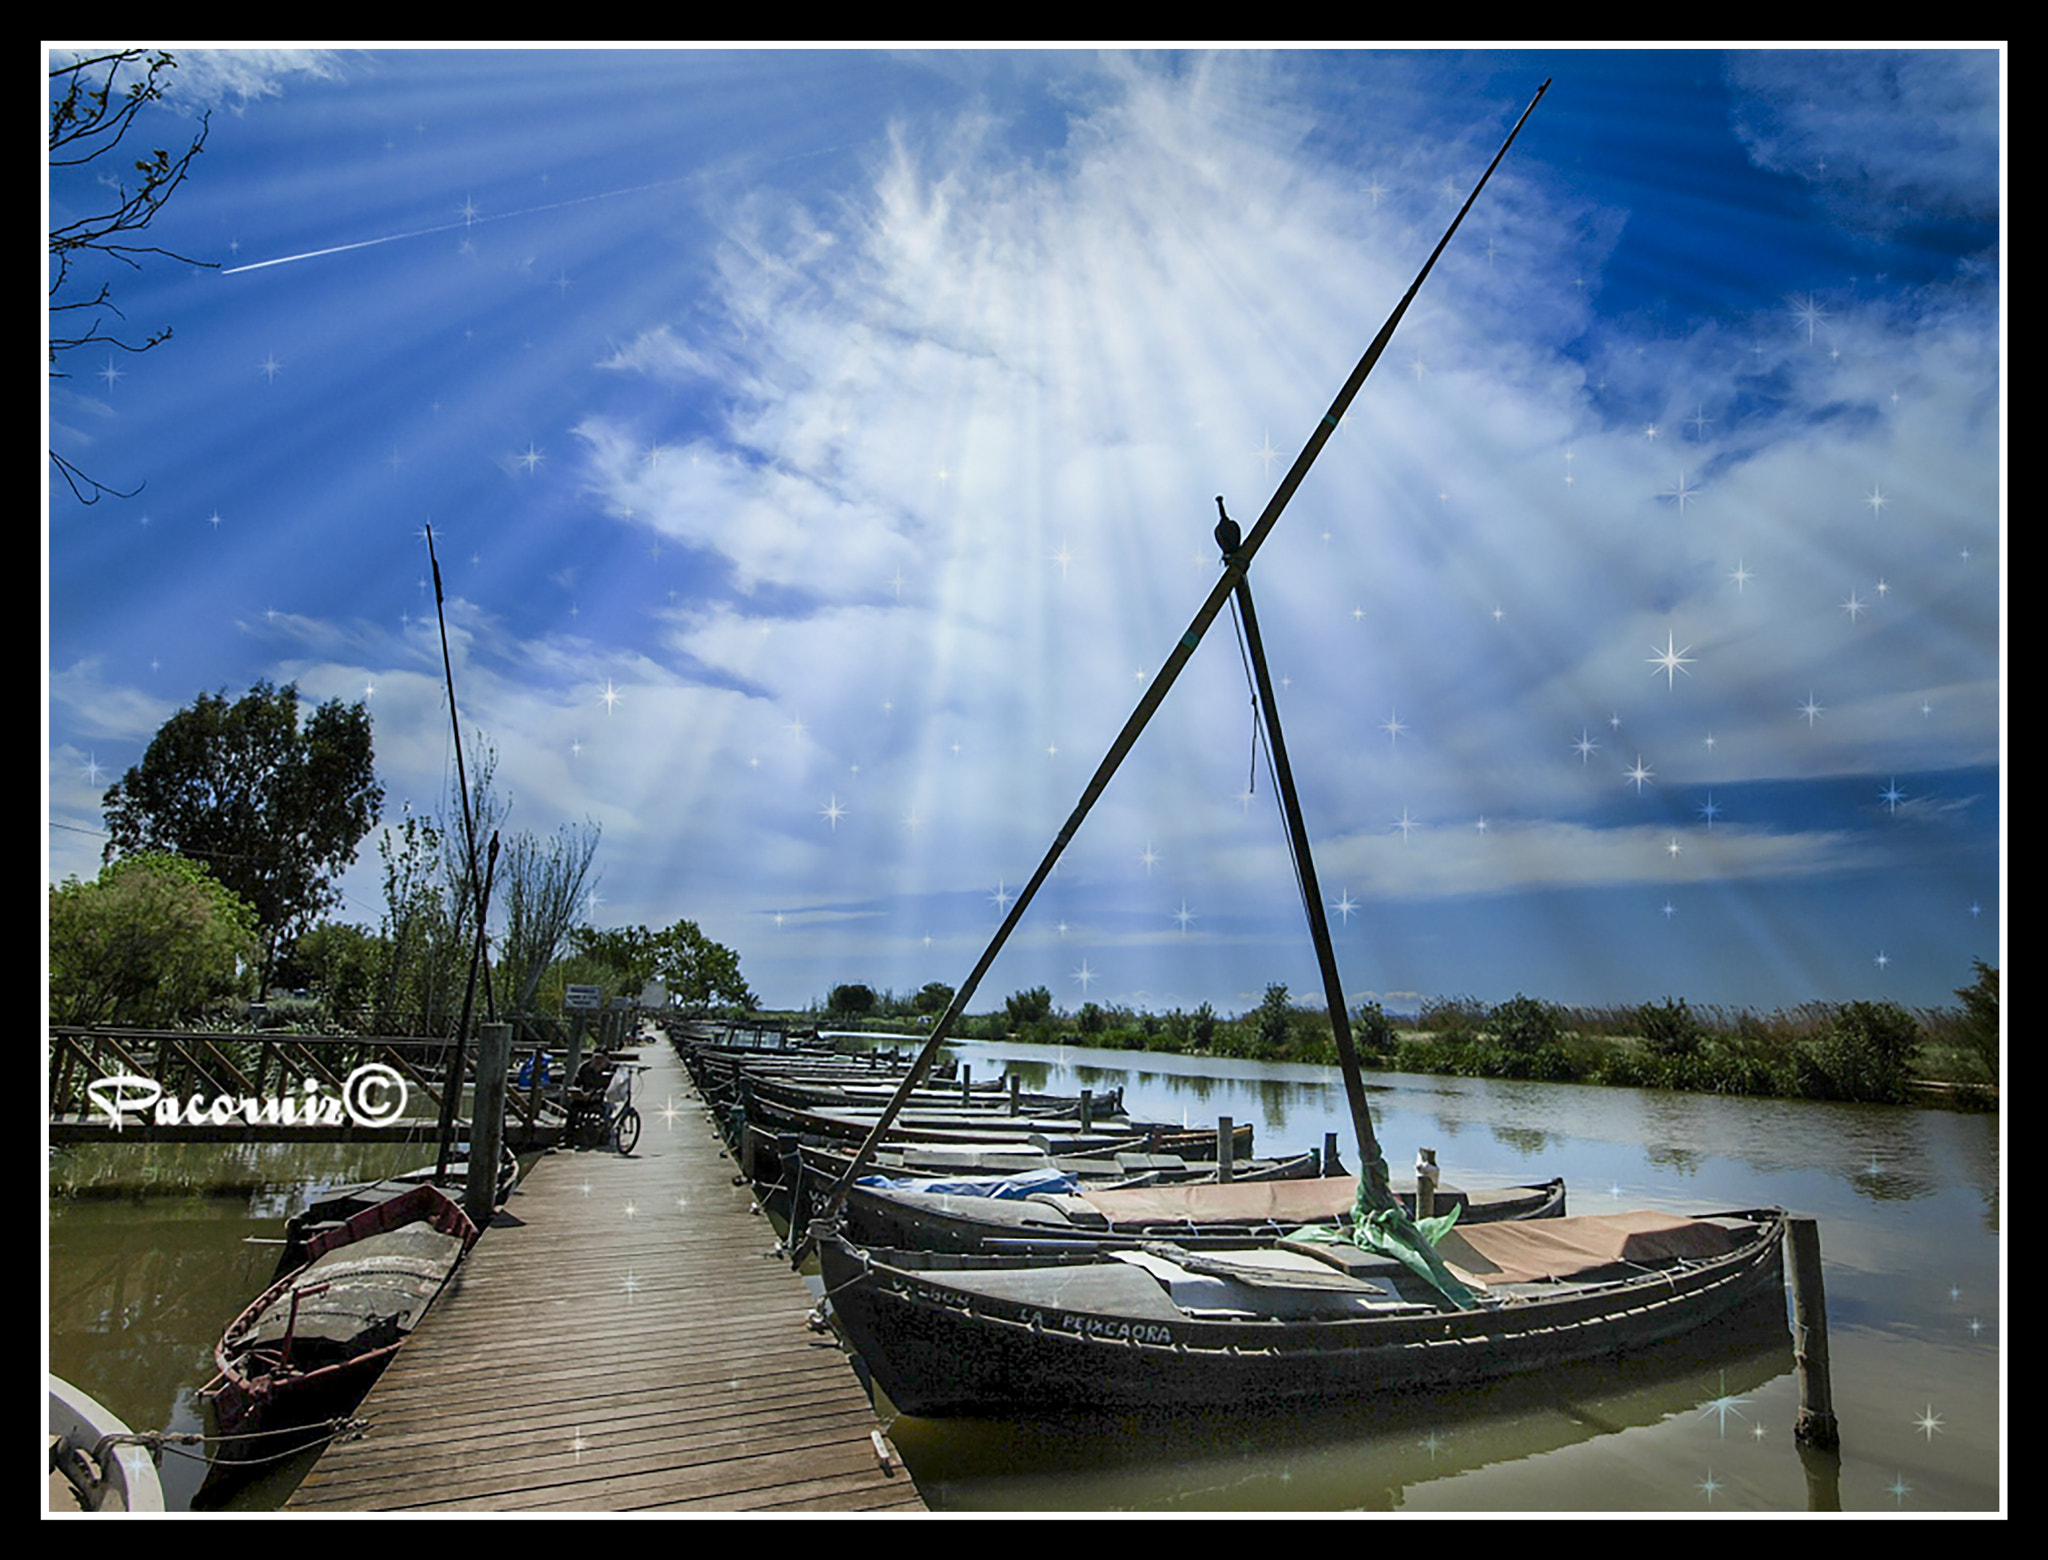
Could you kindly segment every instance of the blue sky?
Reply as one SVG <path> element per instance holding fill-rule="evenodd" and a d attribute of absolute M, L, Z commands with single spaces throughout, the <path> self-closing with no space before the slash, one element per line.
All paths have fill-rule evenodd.
<path fill-rule="evenodd" d="M 162 260 L 110 277 L 131 326 L 176 332 L 149 354 L 70 353 L 46 395 L 50 447 L 133 497 L 83 505 L 46 477 L 47 875 L 97 871 L 102 793 L 196 694 L 293 679 L 311 699 L 368 700 L 388 808 L 449 809 L 452 756 L 424 528 L 439 549 L 462 722 L 496 749 L 513 830 L 601 825 L 594 925 L 700 923 L 770 1004 L 804 1004 L 846 980 L 904 991 L 963 980 L 1216 575 L 1214 495 L 1248 526 L 1539 83 L 1555 80 L 1251 572 L 1347 993 L 1406 1009 L 1427 995 L 1775 1005 L 1866 997 L 1941 1005 L 1979 957 L 2003 963 L 2003 56 L 1977 50 L 973 52 L 570 50 L 187 51 L 149 145 L 213 128 L 152 237 L 218 271 Z M 1058 1001 L 1244 1009 L 1273 981 L 1320 992 L 1268 779 L 1251 771 L 1251 706 L 1228 621 L 1220 619 L 981 988 L 975 1011 L 1042 983 Z M 382 911 L 378 854 L 366 841 L 336 917 L 374 927 Z M 60 179 L 48 192 L 57 219 L 106 192 Z"/>

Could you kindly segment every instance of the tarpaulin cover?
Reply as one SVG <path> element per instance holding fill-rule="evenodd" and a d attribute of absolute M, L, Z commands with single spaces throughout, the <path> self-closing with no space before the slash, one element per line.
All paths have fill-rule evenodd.
<path fill-rule="evenodd" d="M 1080 1185 L 1074 1176 L 1055 1170 L 1047 1169 L 1002 1176 L 931 1178 L 891 1178 L 879 1176 L 862 1177 L 854 1184 L 896 1191 L 1022 1200 L 1038 1193 L 1072 1193 Z"/>
<path fill-rule="evenodd" d="M 1735 1248 L 1738 1238 L 1720 1223 L 1643 1209 L 1612 1214 L 1470 1226 L 1448 1234 L 1436 1243 L 1437 1255 L 1467 1281 L 1481 1286 L 1571 1278 L 1620 1263 L 1651 1263 L 1679 1258 L 1710 1258 Z"/>

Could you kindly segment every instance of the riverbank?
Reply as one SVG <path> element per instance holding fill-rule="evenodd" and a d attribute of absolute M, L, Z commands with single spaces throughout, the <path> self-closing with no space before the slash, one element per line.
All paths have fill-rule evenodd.
<path fill-rule="evenodd" d="M 1979 964 L 1977 984 L 1958 990 L 1959 1008 L 1909 1010 L 1890 1002 L 1811 1003 L 1774 1012 L 1692 1006 L 1683 1000 L 1613 1008 L 1568 1007 L 1521 995 L 1491 1006 L 1466 998 L 1433 998 L 1412 1018 L 1394 1017 L 1368 1001 L 1349 1016 L 1363 1065 L 1377 1070 L 1837 1102 L 1902 1104 L 1971 1111 L 1998 1109 L 2000 1061 L 1997 972 Z M 958 1039 L 1078 1045 L 1104 1050 L 1221 1059 L 1337 1065 L 1336 1045 L 1324 1008 L 1292 1003 L 1285 987 L 1275 985 L 1257 1009 L 1223 1018 L 1208 1007 L 1159 1015 L 1087 1004 L 1076 1014 L 1053 1013 L 1042 991 L 1015 994 L 1000 1011 L 963 1018 Z M 907 1015 L 869 1016 L 789 1014 L 785 1022 L 902 1029 Z"/>

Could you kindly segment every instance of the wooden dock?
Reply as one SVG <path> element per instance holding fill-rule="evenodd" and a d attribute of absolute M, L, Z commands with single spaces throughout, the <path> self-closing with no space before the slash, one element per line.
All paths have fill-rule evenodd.
<path fill-rule="evenodd" d="M 553 1151 L 532 1169 L 427 1318 L 361 1405 L 365 1436 L 327 1449 L 285 1507 L 297 1511 L 669 1512 L 923 1510 L 923 1502 L 836 1340 L 806 1328 L 812 1291 L 774 1250 L 775 1233 L 726 1158 L 678 1060 L 664 1043 L 647 1044 L 640 1107 L 646 1123 L 635 1153 Z"/>

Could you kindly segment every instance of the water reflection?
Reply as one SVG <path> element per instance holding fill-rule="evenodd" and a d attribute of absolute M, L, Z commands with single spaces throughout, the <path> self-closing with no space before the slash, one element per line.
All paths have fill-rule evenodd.
<path fill-rule="evenodd" d="M 1418 1487 L 1693 1414 L 1707 1398 L 1740 1396 L 1745 1405 L 1788 1374 L 1792 1362 L 1782 1305 L 1767 1302 L 1729 1319 L 1712 1337 L 1696 1337 L 1654 1354 L 1490 1383 L 1456 1394 L 1387 1396 L 1303 1410 L 1238 1409 L 1227 1414 L 1074 1414 L 1003 1421 L 895 1419 L 890 1431 L 935 1509 L 1331 1510 L 1403 1508 Z M 1582 1491 L 1563 1504 L 1584 1504 Z"/>

